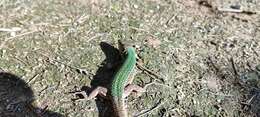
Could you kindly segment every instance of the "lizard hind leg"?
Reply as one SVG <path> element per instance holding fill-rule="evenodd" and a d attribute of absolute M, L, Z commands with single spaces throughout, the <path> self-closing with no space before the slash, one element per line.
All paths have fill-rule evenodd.
<path fill-rule="evenodd" d="M 138 95 L 136 96 L 140 96 L 144 91 L 145 93 L 145 88 L 143 88 L 137 85 L 132 84 L 128 84 L 125 88 L 124 90 L 123 97 L 124 98 L 125 98 L 131 94 L 131 92 L 134 92 Z"/>

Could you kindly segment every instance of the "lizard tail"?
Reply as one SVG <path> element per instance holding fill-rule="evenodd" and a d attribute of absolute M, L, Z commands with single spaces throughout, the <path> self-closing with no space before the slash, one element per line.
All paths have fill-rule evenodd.
<path fill-rule="evenodd" d="M 113 104 L 114 111 L 116 115 L 115 117 L 128 117 L 127 113 L 127 109 L 126 108 L 123 100 L 119 100 L 119 101 Z"/>

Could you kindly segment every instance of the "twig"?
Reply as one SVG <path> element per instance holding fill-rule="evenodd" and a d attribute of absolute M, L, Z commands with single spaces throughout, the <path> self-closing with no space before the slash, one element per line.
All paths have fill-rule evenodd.
<path fill-rule="evenodd" d="M 31 78 L 28 80 L 27 84 L 30 84 L 30 82 L 37 78 L 39 75 L 38 73 L 36 74 Z"/>
<path fill-rule="evenodd" d="M 144 32 L 153 37 L 157 37 L 156 36 L 150 33 L 148 33 L 150 32 L 144 29 L 139 28 L 131 26 L 129 28 L 142 32 Z"/>
<path fill-rule="evenodd" d="M 246 102 L 250 105 L 252 101 L 256 96 L 256 94 L 252 96 L 252 97 Z"/>
<path fill-rule="evenodd" d="M 162 99 L 160 99 L 158 103 L 157 103 L 152 107 L 148 109 L 143 110 L 140 112 L 134 115 L 134 117 L 138 117 L 146 114 L 149 113 L 154 110 L 157 109 L 167 101 L 162 102 Z"/>
<path fill-rule="evenodd" d="M 27 35 L 37 32 L 39 31 L 37 30 L 33 30 L 35 31 L 32 31 L 20 34 L 13 37 L 6 38 L 5 40 L 7 41 L 12 39 L 21 37 Z"/>
<path fill-rule="evenodd" d="M 241 86 L 240 82 L 239 81 L 239 75 L 236 68 L 233 57 L 231 57 L 230 60 L 232 66 L 233 72 L 234 70 L 235 78 L 234 83 L 235 83 Z"/>
<path fill-rule="evenodd" d="M 49 86 L 48 85 L 46 86 L 39 91 L 38 95 L 39 97 L 41 93 L 47 89 L 48 89 Z"/>
<path fill-rule="evenodd" d="M 244 11 L 242 9 L 238 9 L 228 8 L 219 8 L 221 7 L 217 8 L 218 11 L 225 12 L 229 12 L 238 13 L 242 13 Z"/>
<path fill-rule="evenodd" d="M 13 37 L 6 38 L 5 41 L 4 40 L 0 46 L 0 49 L 3 48 L 3 47 L 6 43 L 7 42 L 10 40 L 21 37 L 27 35 L 37 32 L 39 31 L 37 30 L 33 30 L 35 31 L 32 31 L 20 34 Z"/>
<path fill-rule="evenodd" d="M 92 40 L 103 36 L 107 34 L 105 33 L 98 33 L 98 34 L 88 39 L 86 42 L 90 42 Z"/>
<path fill-rule="evenodd" d="M 37 73 L 27 81 L 27 84 L 29 84 L 33 81 L 40 75 L 43 75 L 41 74 L 45 72 L 45 70 L 40 71 L 39 73 Z"/>
<path fill-rule="evenodd" d="M 148 74 L 152 75 L 158 79 L 160 78 L 159 75 L 157 75 L 154 71 L 150 70 L 147 68 L 146 68 L 138 63 L 137 62 L 137 67 L 142 70 L 147 72 Z"/>
<path fill-rule="evenodd" d="M 254 11 L 248 11 L 240 9 L 232 8 L 217 8 L 218 11 L 223 12 L 237 13 L 241 13 L 249 15 L 257 14 L 260 12 Z"/>
<path fill-rule="evenodd" d="M 256 54 L 258 58 L 259 56 L 259 55 L 255 49 L 256 48 L 252 48 L 252 49 L 255 54 L 255 56 Z"/>
<path fill-rule="evenodd" d="M 12 27 L 14 28 L 0 28 L 0 31 L 5 32 L 14 32 L 21 31 L 21 28 L 17 27 Z"/>
<path fill-rule="evenodd" d="M 13 57 L 16 61 L 17 60 L 22 63 L 26 65 L 28 65 L 28 63 L 21 59 L 15 56 Z"/>
<path fill-rule="evenodd" d="M 230 57 L 230 62 L 231 62 L 234 73 L 236 77 L 238 77 L 238 73 L 235 65 L 233 57 L 231 59 Z"/>
<path fill-rule="evenodd" d="M 250 99 L 245 102 L 241 102 L 241 104 L 248 105 L 250 105 L 252 101 L 256 96 L 256 95 L 257 94 L 253 95 Z"/>
<path fill-rule="evenodd" d="M 71 69 L 75 69 L 78 73 L 86 75 L 90 72 L 88 72 L 86 70 L 78 68 L 74 66 L 69 65 L 65 63 L 55 59 L 53 59 L 41 53 L 37 52 L 35 53 L 37 53 L 47 58 L 48 58 L 49 61 L 57 62 L 58 63 L 68 67 Z"/>
<path fill-rule="evenodd" d="M 153 81 L 145 85 L 144 88 L 145 89 L 149 86 L 154 84 L 155 85 L 163 86 L 164 87 L 169 88 L 173 88 L 169 86 L 158 82 L 155 81 L 157 80 Z"/>

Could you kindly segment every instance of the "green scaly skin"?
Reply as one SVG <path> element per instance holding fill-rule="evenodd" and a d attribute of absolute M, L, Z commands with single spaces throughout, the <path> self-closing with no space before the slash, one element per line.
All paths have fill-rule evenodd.
<path fill-rule="evenodd" d="M 126 51 L 127 51 L 127 57 L 125 61 L 119 70 L 116 74 L 113 80 L 111 89 L 111 93 L 113 100 L 113 104 L 115 112 L 116 113 L 118 117 L 127 117 L 127 113 L 126 109 L 123 95 L 125 86 L 127 85 L 128 79 L 131 73 L 134 69 L 136 64 L 136 56 L 135 49 L 132 47 L 128 47 Z"/>

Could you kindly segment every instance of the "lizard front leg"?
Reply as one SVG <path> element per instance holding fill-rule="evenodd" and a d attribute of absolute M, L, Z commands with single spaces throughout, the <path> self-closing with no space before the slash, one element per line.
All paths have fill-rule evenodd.
<path fill-rule="evenodd" d="M 90 100 L 94 98 L 98 95 L 106 96 L 107 92 L 108 92 L 107 88 L 99 86 L 97 87 L 92 91 L 91 92 L 88 96 L 86 92 L 87 91 L 83 91 L 74 93 L 74 95 L 81 95 L 85 98 L 79 99 L 76 100 Z"/>

